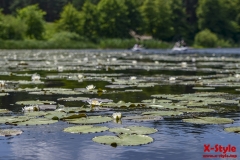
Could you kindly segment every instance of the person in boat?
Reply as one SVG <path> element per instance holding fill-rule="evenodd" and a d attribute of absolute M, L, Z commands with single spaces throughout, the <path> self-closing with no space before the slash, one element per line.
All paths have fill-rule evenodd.
<path fill-rule="evenodd" d="M 134 51 L 140 51 L 142 48 L 142 46 L 138 44 L 135 44 L 132 49 Z"/>

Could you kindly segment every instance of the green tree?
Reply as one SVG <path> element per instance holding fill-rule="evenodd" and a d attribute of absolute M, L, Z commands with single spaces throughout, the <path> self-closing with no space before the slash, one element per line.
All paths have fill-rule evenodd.
<path fill-rule="evenodd" d="M 45 31 L 44 25 L 45 21 L 44 21 L 43 17 L 46 13 L 40 9 L 39 9 L 38 5 L 31 5 L 17 11 L 18 15 L 19 18 L 24 21 L 27 26 L 27 28 L 26 35 L 31 38 L 40 39 L 42 39 L 44 31 Z"/>
<path fill-rule="evenodd" d="M 170 9 L 170 5 L 169 1 L 163 0 L 158 0 L 155 2 L 156 10 L 155 21 L 153 25 L 153 29 L 152 31 L 153 37 L 158 38 L 156 39 L 166 40 L 164 41 L 171 39 L 172 36 L 174 31 L 172 20 L 170 17 L 173 15 L 171 10 Z"/>
<path fill-rule="evenodd" d="M 170 9 L 170 5 L 169 1 L 163 0 L 145 0 L 142 6 L 141 7 L 141 13 L 143 18 L 145 29 L 145 33 L 148 34 L 152 35 L 154 38 L 164 40 L 170 40 L 173 34 L 173 30 L 172 23 L 171 19 L 172 13 Z"/>
<path fill-rule="evenodd" d="M 197 9 L 198 22 L 199 28 L 200 29 L 202 30 L 207 28 L 213 32 L 217 34 L 226 39 L 231 39 L 236 34 L 238 30 L 238 26 L 235 20 L 237 15 L 230 15 L 233 13 L 235 14 L 235 10 L 236 6 L 232 5 L 231 1 L 229 0 L 201 0 Z"/>
<path fill-rule="evenodd" d="M 80 12 L 76 10 L 76 8 L 70 3 L 65 6 L 64 7 L 62 12 L 61 13 L 59 21 L 56 22 L 57 30 L 59 31 L 63 31 L 74 32 L 78 34 L 80 34 L 81 30 L 81 21 Z"/>
<path fill-rule="evenodd" d="M 125 4 L 127 7 L 128 12 L 127 19 L 131 22 L 127 23 L 129 24 L 128 28 L 137 32 L 142 32 L 143 30 L 142 25 L 143 27 L 143 22 L 141 13 L 139 9 L 140 8 L 139 1 L 133 0 L 125 0 Z"/>
<path fill-rule="evenodd" d="M 172 13 L 171 17 L 172 25 L 174 29 L 173 37 L 172 40 L 174 41 L 178 41 L 182 39 L 186 39 L 189 31 L 190 26 L 187 22 L 187 16 L 186 9 L 182 0 L 170 0 L 170 9 Z"/>
<path fill-rule="evenodd" d="M 0 37 L 1 39 L 10 40 L 8 39 L 17 40 L 22 40 L 24 38 L 24 34 L 26 31 L 26 26 L 20 19 L 16 18 L 13 16 L 12 15 L 8 15 L 4 16 L 5 15 L 0 15 Z"/>
<path fill-rule="evenodd" d="M 211 48 L 213 47 L 217 47 L 218 39 L 217 35 L 213 33 L 208 29 L 206 29 L 202 31 L 197 34 L 196 34 L 194 42 L 196 46 L 205 47 Z"/>
<path fill-rule="evenodd" d="M 157 16 L 156 0 L 145 0 L 142 5 L 140 9 L 142 17 L 143 17 L 143 21 L 144 31 L 146 34 L 150 34 L 150 35 L 154 34 L 155 22 L 156 24 L 157 19 L 156 14 Z"/>
<path fill-rule="evenodd" d="M 99 14 L 99 18 L 100 30 L 99 35 L 104 37 L 113 38 L 125 38 L 130 36 L 129 33 L 129 27 L 128 29 L 129 24 L 128 13 L 126 5 L 124 4 L 124 0 L 102 0 L 98 3 L 97 8 Z"/>
<path fill-rule="evenodd" d="M 82 30 L 84 36 L 92 40 L 95 40 L 97 36 L 98 28 L 98 17 L 97 6 L 93 4 L 89 1 L 86 1 L 83 6 L 82 9 L 81 15 L 82 17 L 82 26 L 81 24 Z"/>

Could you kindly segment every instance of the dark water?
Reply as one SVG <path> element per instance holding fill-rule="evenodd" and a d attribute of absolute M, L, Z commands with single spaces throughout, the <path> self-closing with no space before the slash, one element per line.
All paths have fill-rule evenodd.
<path fill-rule="evenodd" d="M 240 111 L 220 114 L 215 116 L 230 118 L 234 120 L 234 124 L 214 125 L 201 125 L 185 123 L 178 119 L 166 119 L 155 122 L 135 122 L 123 120 L 121 125 L 111 122 L 97 125 L 111 127 L 123 127 L 131 125 L 138 125 L 157 128 L 158 132 L 150 135 L 154 140 L 154 142 L 146 145 L 138 146 L 126 146 L 128 147 L 119 146 L 115 148 L 107 145 L 103 145 L 95 143 L 91 139 L 96 136 L 105 135 L 115 135 L 110 132 L 106 132 L 90 134 L 73 134 L 62 132 L 63 129 L 72 125 L 62 121 L 54 124 L 35 126 L 11 126 L 0 123 L 0 128 L 17 128 L 24 131 L 21 135 L 10 137 L 0 137 L 0 160 L 16 160 L 14 159 L 29 160 L 35 159 L 44 160 L 53 160 L 57 159 L 70 160 L 108 160 L 112 159 L 119 160 L 132 159 L 141 160 L 164 159 L 190 160 L 211 159 L 221 159 L 219 158 L 203 158 L 204 152 L 204 145 L 210 144 L 212 146 L 217 144 L 224 146 L 230 145 L 237 147 L 237 152 L 228 154 L 234 154 L 238 156 L 237 158 L 224 158 L 227 159 L 239 159 L 240 153 L 240 134 L 226 132 L 222 129 L 232 126 L 240 126 Z M 106 98 L 111 99 L 115 102 L 122 100 L 126 102 L 139 102 L 145 99 L 151 99 L 151 95 L 156 94 L 177 94 L 192 93 L 197 92 L 192 89 L 193 85 L 182 85 L 162 84 L 159 79 L 160 84 L 153 87 L 140 88 L 144 91 L 142 92 L 106 94 L 101 96 L 89 94 L 79 95 L 83 97 L 86 96 L 92 98 Z M 13 92 L 8 96 L 0 97 L 0 108 L 6 108 L 15 112 L 20 112 L 22 106 L 16 105 L 16 101 L 29 100 L 50 100 L 57 101 L 58 98 L 70 96 L 64 95 L 53 95 L 49 96 L 43 95 L 32 95 L 25 92 Z M 152 70 L 148 71 L 139 69 L 130 69 L 121 71 L 109 71 L 108 73 L 121 73 L 125 76 L 140 76 L 161 75 L 188 75 L 192 76 L 197 75 L 211 75 L 215 72 L 187 71 Z M 43 79 L 44 85 L 21 85 L 18 87 L 36 87 L 40 88 L 49 87 L 79 88 L 84 87 L 89 84 L 93 84 L 101 88 L 112 83 L 107 82 L 90 80 L 82 82 L 61 80 L 55 80 Z M 239 49 L 218 49 L 210 50 L 193 50 L 186 53 L 178 53 L 181 57 L 187 54 L 218 54 L 224 55 L 230 57 L 237 57 L 238 52 L 240 53 Z M 58 71 L 47 71 L 23 69 L 24 70 L 13 69 L 12 72 L 17 73 L 38 73 L 43 77 L 50 74 L 58 74 Z M 30 77 L 23 77 L 0 75 L 0 80 L 30 80 Z M 215 91 L 233 93 L 236 98 L 238 94 L 233 87 L 218 87 Z M 81 106 L 84 102 L 65 102 L 61 101 L 57 102 L 66 106 Z M 148 50 L 147 54 L 168 54 L 169 50 Z M 105 71 L 81 71 L 81 73 L 106 73 Z M 123 116 L 132 115 L 131 111 L 121 110 Z M 109 116 L 115 111 L 108 111 L 100 114 L 104 114 Z M 207 154 L 220 155 L 220 152 L 211 151 Z M 74 70 L 70 70 L 62 72 L 68 73 L 79 72 Z M 6 57 L 10 53 L 2 51 Z M 1 71 L 11 70 L 3 67 Z M 100 53 L 104 51 L 95 51 L 95 53 Z M 19 53 L 16 54 L 22 54 L 23 50 Z M 67 51 L 71 53 L 75 51 Z"/>

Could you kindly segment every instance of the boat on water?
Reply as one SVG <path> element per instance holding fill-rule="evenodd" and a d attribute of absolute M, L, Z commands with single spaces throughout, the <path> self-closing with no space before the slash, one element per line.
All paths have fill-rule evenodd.
<path fill-rule="evenodd" d="M 176 42 L 173 48 L 172 47 L 172 51 L 178 51 L 179 52 L 186 51 L 190 48 L 189 47 L 188 48 L 183 40 L 181 41 Z"/>
<path fill-rule="evenodd" d="M 141 45 L 135 44 L 131 50 L 134 52 L 139 52 L 143 50 L 143 47 Z"/>

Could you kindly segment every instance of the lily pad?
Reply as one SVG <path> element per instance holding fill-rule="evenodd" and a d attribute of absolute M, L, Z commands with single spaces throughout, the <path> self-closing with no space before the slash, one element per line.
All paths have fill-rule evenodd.
<path fill-rule="evenodd" d="M 163 117 L 161 116 L 148 115 L 144 115 L 142 116 L 130 116 L 124 117 L 121 119 L 126 120 L 132 120 L 137 122 L 148 121 L 154 121 L 163 120 Z"/>
<path fill-rule="evenodd" d="M 187 119 L 183 119 L 183 122 L 198 124 L 224 124 L 233 123 L 234 121 L 234 120 L 227 118 L 210 117 L 197 117 L 199 118 Z"/>
<path fill-rule="evenodd" d="M 50 124 L 58 122 L 58 120 L 52 120 L 45 118 L 38 118 L 36 119 L 29 119 L 28 121 L 20 122 L 13 123 L 11 124 L 18 125 L 39 125 Z"/>
<path fill-rule="evenodd" d="M 7 93 L 0 93 L 0 96 L 6 96 L 10 94 Z"/>
<path fill-rule="evenodd" d="M 183 109 L 179 109 L 179 111 L 188 113 L 197 112 L 201 113 L 202 112 L 215 112 L 215 110 L 214 109 L 204 108 L 185 108 Z"/>
<path fill-rule="evenodd" d="M 150 134 L 154 133 L 158 131 L 157 129 L 147 127 L 139 126 L 128 126 L 130 127 L 122 128 L 112 128 L 108 130 L 111 132 L 113 132 L 118 134 L 122 133 L 127 134 L 136 134 L 141 135 Z"/>
<path fill-rule="evenodd" d="M 54 104 L 57 102 L 51 101 L 42 101 L 36 100 L 38 101 L 17 101 L 16 104 L 21 105 L 38 105 L 43 104 L 41 105 L 46 104 Z"/>
<path fill-rule="evenodd" d="M 3 123 L 11 124 L 12 123 L 17 122 L 21 122 L 29 120 L 29 117 L 25 116 L 6 116 L 4 117 L 0 117 L 0 124 Z"/>
<path fill-rule="evenodd" d="M 139 145 L 148 144 L 152 142 L 153 142 L 153 138 L 150 137 L 145 135 L 135 135 L 121 134 L 123 135 L 115 136 L 102 136 L 94 137 L 92 140 L 95 142 L 102 144 L 106 144 L 114 146 L 134 146 Z"/>
<path fill-rule="evenodd" d="M 223 129 L 228 132 L 232 132 L 240 134 L 240 126 L 236 127 L 230 127 Z"/>
<path fill-rule="evenodd" d="M 21 130 L 13 129 L 0 129 L 0 136 L 14 136 L 22 134 L 22 131 Z"/>
<path fill-rule="evenodd" d="M 64 132 L 75 133 L 92 133 L 101 132 L 105 131 L 109 129 L 108 127 L 100 126 L 86 125 L 82 125 L 84 126 L 74 126 L 66 128 L 63 130 Z"/>
<path fill-rule="evenodd" d="M 64 119 L 68 122 L 74 124 L 96 124 L 108 122 L 112 120 L 113 119 L 109 117 L 95 116 L 91 116 L 84 118 L 68 119 Z"/>
<path fill-rule="evenodd" d="M 0 109 L 0 114 L 3 114 L 10 113 L 12 112 L 7 109 Z"/>
<path fill-rule="evenodd" d="M 87 100 L 90 98 L 86 97 L 69 97 L 65 98 L 59 98 L 56 100 L 63 101 L 78 101 Z"/>
<path fill-rule="evenodd" d="M 163 116 L 176 116 L 184 114 L 182 113 L 184 112 L 174 111 L 151 111 L 147 112 L 143 112 L 142 115 L 148 115 Z"/>
<path fill-rule="evenodd" d="M 194 87 L 191 89 L 200 90 L 214 90 L 216 88 L 212 87 Z"/>

